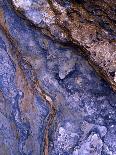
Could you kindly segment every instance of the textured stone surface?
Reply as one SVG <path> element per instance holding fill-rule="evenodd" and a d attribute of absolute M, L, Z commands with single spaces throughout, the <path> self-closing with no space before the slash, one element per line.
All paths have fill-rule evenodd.
<path fill-rule="evenodd" d="M 10 0 L 0 0 L 0 155 L 116 155 L 116 95 L 106 82 L 102 78 L 98 76 L 94 70 L 80 53 L 83 53 L 82 49 L 70 45 L 65 45 L 52 40 L 51 38 L 43 34 L 37 27 L 36 22 L 34 26 L 25 18 L 16 12 Z M 17 8 L 20 4 L 20 9 L 25 9 L 30 12 L 27 8 L 30 7 L 30 0 L 16 0 L 15 4 Z M 38 22 L 43 20 L 43 15 L 49 7 L 45 10 L 41 8 L 40 18 L 37 13 Z M 46 5 L 48 1 L 38 1 L 38 6 Z M 46 17 L 43 21 L 49 25 L 49 21 L 53 20 Z M 35 17 L 36 19 L 36 12 L 32 11 L 34 15 L 33 17 L 28 15 L 27 16 L 31 20 Z M 57 1 L 60 5 L 64 5 L 66 1 Z M 41 26 L 46 26 L 42 21 Z M 49 16 L 52 18 L 52 12 Z"/>
<path fill-rule="evenodd" d="M 77 0 L 73 1 L 67 0 L 69 1 L 63 0 L 34 0 L 36 1 L 30 0 L 12 0 L 15 7 L 17 11 L 18 11 L 30 21 L 37 26 L 42 29 L 43 32 L 47 35 L 55 38 L 63 42 L 70 42 L 79 46 L 83 49 L 82 52 L 92 64 L 100 74 L 102 74 L 105 79 L 110 83 L 114 90 L 116 90 L 116 45 L 115 43 L 116 37 L 115 21 L 116 17 L 115 14 L 116 0 L 96 0 L 98 1 L 90 0 Z"/>

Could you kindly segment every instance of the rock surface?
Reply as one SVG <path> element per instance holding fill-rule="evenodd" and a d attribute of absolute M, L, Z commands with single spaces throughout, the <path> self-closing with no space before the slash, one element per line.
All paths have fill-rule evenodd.
<path fill-rule="evenodd" d="M 52 25 L 59 27 L 59 24 L 51 24 L 56 18 L 51 8 L 52 4 L 58 7 L 59 11 L 63 13 L 69 8 L 73 9 L 77 7 L 81 8 L 82 2 L 86 7 L 87 1 L 77 1 L 73 7 L 71 1 L 52 1 L 32 0 L 0 0 L 0 155 L 116 155 L 116 94 L 104 80 L 96 74 L 95 70 L 90 65 L 86 59 L 80 54 L 87 50 L 82 49 L 88 44 L 84 38 L 85 45 L 80 42 L 81 45 L 75 47 L 73 44 L 66 44 L 69 38 L 71 42 L 77 44 L 78 40 L 74 40 L 67 36 L 64 38 L 64 32 L 68 32 L 68 30 L 64 31 L 62 36 L 62 25 L 57 32 L 57 27 L 54 27 L 54 32 Z M 53 37 L 63 42 L 53 41 Z M 108 1 L 103 1 L 106 6 L 106 11 Z M 78 21 L 76 16 L 76 20 L 71 21 L 73 25 L 76 21 Z M 111 42 L 108 48 L 114 46 Z M 21 15 L 16 9 L 16 8 L 22 12 Z M 51 10 L 48 17 L 47 11 Z M 111 16 L 112 20 L 114 20 L 114 16 Z M 62 16 L 63 20 L 67 18 Z M 112 6 L 112 2 L 108 7 Z M 90 54 L 89 61 L 92 56 Z M 101 4 L 101 9 L 104 9 Z M 60 17 L 58 22 L 60 22 L 61 18 Z M 106 78 L 109 78 L 108 73 Z M 106 38 L 107 41 L 110 37 Z M 91 50 L 91 44 L 89 44 Z M 58 17 L 62 15 L 59 14 Z"/>
<path fill-rule="evenodd" d="M 116 6 L 116 0 L 96 0 L 98 1 L 90 0 L 47 0 L 12 0 L 15 7 L 17 11 L 18 11 L 30 21 L 37 26 L 42 29 L 43 33 L 49 36 L 56 38 L 56 39 L 66 43 L 70 42 L 72 44 L 79 46 L 82 50 L 83 53 L 96 69 L 111 85 L 114 90 L 116 90 L 116 33 L 116 28 L 115 26 L 116 14 L 115 10 Z"/>

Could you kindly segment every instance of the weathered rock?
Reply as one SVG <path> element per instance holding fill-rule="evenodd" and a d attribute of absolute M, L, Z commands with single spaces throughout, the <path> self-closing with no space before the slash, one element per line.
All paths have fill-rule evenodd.
<path fill-rule="evenodd" d="M 116 90 L 116 54 L 115 41 L 116 37 L 115 20 L 116 18 L 115 13 L 115 9 L 116 5 L 115 0 L 107 1 L 109 0 L 96 0 L 98 1 L 90 0 L 77 0 L 73 1 L 67 0 L 69 1 L 63 0 L 38 0 L 34 1 L 30 0 L 12 0 L 13 3 L 17 11 L 19 11 L 29 20 L 34 24 L 42 29 L 43 33 L 49 36 L 54 37 L 59 40 L 63 42 L 69 42 L 78 46 L 82 49 L 82 52 L 94 67 L 111 85 L 114 90 Z"/>
<path fill-rule="evenodd" d="M 43 34 L 39 29 L 36 29 L 37 26 L 31 25 L 27 18 L 23 18 L 20 14 L 17 14 L 9 0 L 0 0 L 0 154 L 3 155 L 68 155 L 82 155 L 86 154 L 99 155 L 116 155 L 116 137 L 115 133 L 116 117 L 116 95 L 104 80 L 100 78 L 86 60 L 79 54 L 80 48 L 75 48 L 70 45 L 65 45 L 52 40 L 52 39 Z M 25 1 L 24 9 L 30 5 L 30 0 Z M 19 0 L 20 4 L 24 3 L 24 1 Z M 59 4 L 64 5 L 65 1 Z M 38 1 L 40 5 L 43 1 Z"/>
<path fill-rule="evenodd" d="M 75 149 L 75 152 L 74 150 L 73 155 L 97 155 L 101 154 L 102 149 L 103 145 L 103 143 L 99 136 L 96 134 L 91 134 L 88 138 L 85 143 L 83 143 L 81 147 L 79 148 L 81 149 Z"/>

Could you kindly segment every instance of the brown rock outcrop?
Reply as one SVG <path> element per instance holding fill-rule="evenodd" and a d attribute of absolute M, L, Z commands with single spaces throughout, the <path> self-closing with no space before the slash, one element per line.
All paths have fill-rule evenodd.
<path fill-rule="evenodd" d="M 96 0 L 98 1 L 90 0 L 77 0 L 73 1 L 57 0 L 46 0 L 36 1 L 26 0 L 28 1 L 22 0 L 18 1 L 16 0 L 12 0 L 13 3 L 17 11 L 18 11 L 34 24 L 42 29 L 42 32 L 47 35 L 52 37 L 65 43 L 70 43 L 80 47 L 83 52 L 82 52 L 92 65 L 111 85 L 114 90 L 116 90 L 116 58 L 115 37 L 115 0 L 107 1 L 109 0 Z"/>

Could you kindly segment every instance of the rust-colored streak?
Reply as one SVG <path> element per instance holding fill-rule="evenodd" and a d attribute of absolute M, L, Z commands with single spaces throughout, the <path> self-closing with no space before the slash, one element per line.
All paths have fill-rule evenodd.
<path fill-rule="evenodd" d="M 38 23 L 36 26 L 41 29 L 43 33 L 58 40 L 62 42 L 62 41 L 66 43 L 70 43 L 75 46 L 75 45 L 82 50 L 83 55 L 88 56 L 89 61 L 91 61 L 92 66 L 97 68 L 102 71 L 100 73 L 106 81 L 110 84 L 115 91 L 116 91 L 116 76 L 112 76 L 111 73 L 116 71 L 115 62 L 115 13 L 114 8 L 113 10 L 115 4 L 114 0 L 112 2 L 104 0 L 100 1 L 87 1 L 80 3 L 74 0 L 70 1 L 70 6 L 68 7 L 59 3 L 63 1 L 61 1 L 47 0 L 45 4 L 46 5 L 41 5 L 38 7 L 42 7 L 43 12 L 46 12 L 47 16 L 47 17 L 44 18 L 43 22 L 45 22 L 45 26 L 47 24 L 49 25 L 44 27 L 44 26 Z M 17 13 L 19 12 L 25 16 L 31 23 L 35 24 L 35 20 L 33 19 L 34 18 L 30 19 L 26 16 L 26 9 L 17 7 L 14 3 L 14 7 Z M 53 32 L 57 32 L 58 36 L 57 34 Z M 39 16 L 39 12 L 37 12 L 38 14 Z M 52 16 L 52 21 L 51 19 Z"/>
<path fill-rule="evenodd" d="M 32 109 L 30 110 L 35 111 L 35 108 L 33 104 L 34 102 L 34 95 L 29 85 L 25 79 L 25 78 L 20 68 L 21 67 L 17 67 L 16 74 L 16 82 L 17 86 L 24 94 L 24 96 L 22 100 L 21 108 L 23 111 L 23 113 L 28 112 L 28 110 Z"/>
<path fill-rule="evenodd" d="M 0 22 L 4 27 L 5 25 L 4 14 L 2 9 L 0 7 Z"/>
<path fill-rule="evenodd" d="M 6 21 L 4 17 L 4 10 L 3 12 L 2 8 L 0 8 L 0 24 L 1 28 L 5 34 L 8 30 L 8 27 Z"/>
<path fill-rule="evenodd" d="M 38 114 L 39 113 L 35 104 L 35 100 L 34 102 L 35 97 L 34 92 L 26 79 L 24 74 L 20 67 L 18 66 L 17 65 L 16 76 L 16 83 L 19 90 L 23 92 L 24 95 L 23 96 L 21 100 L 21 103 L 19 105 L 21 113 L 21 119 L 22 117 L 23 121 L 25 121 L 29 122 L 32 132 L 29 136 L 25 143 L 25 148 L 26 146 L 29 150 L 30 148 L 31 147 L 34 152 L 34 154 L 37 154 L 39 151 L 38 147 L 37 138 L 38 130 L 37 132 L 38 126 L 39 125 L 35 122 L 38 122 L 38 119 L 40 119 Z"/>
<path fill-rule="evenodd" d="M 17 70 L 17 82 L 18 82 L 17 84 L 20 89 L 24 92 L 25 92 L 24 98 L 22 100 L 22 105 L 21 103 L 22 107 L 23 113 L 27 112 L 28 110 L 30 111 L 34 111 L 36 114 L 36 107 L 34 107 L 34 98 L 33 93 L 37 91 L 40 96 L 41 94 L 42 99 L 46 101 L 44 102 L 47 102 L 49 106 L 50 110 L 50 112 L 48 116 L 46 130 L 45 128 L 44 141 L 44 149 L 43 153 L 44 155 L 48 155 L 48 151 L 49 143 L 48 135 L 49 129 L 54 119 L 56 113 L 56 109 L 54 104 L 52 100 L 49 96 L 42 88 L 40 84 L 38 79 L 36 78 L 36 74 L 33 68 L 33 79 L 34 77 L 33 85 L 29 86 L 28 82 L 24 81 L 24 78 L 21 72 L 22 71 L 19 67 Z M 30 63 L 26 61 L 26 63 L 29 65 L 27 66 L 32 66 L 29 64 Z M 32 119 L 31 122 L 33 122 Z M 35 119 L 37 118 L 32 118 Z"/>
<path fill-rule="evenodd" d="M 34 88 L 36 89 L 43 99 L 44 100 L 47 102 L 50 109 L 50 112 L 48 116 L 46 130 L 45 128 L 44 139 L 44 148 L 43 155 L 48 155 L 49 153 L 49 149 L 48 151 L 49 147 L 49 138 L 48 137 L 49 129 L 55 117 L 56 113 L 56 108 L 52 100 L 48 94 L 43 90 L 39 82 L 39 80 L 35 80 L 34 83 Z M 35 71 L 34 74 L 36 74 Z"/>
<path fill-rule="evenodd" d="M 8 40 L 11 45 L 10 55 L 11 55 L 14 61 L 17 65 L 16 78 L 16 83 L 18 88 L 23 92 L 24 92 L 24 97 L 22 100 L 21 107 L 20 107 L 23 113 L 25 116 L 24 117 L 25 119 L 29 119 L 29 121 L 33 129 L 33 119 L 34 121 L 36 117 L 36 108 L 34 105 L 34 93 L 37 92 L 48 105 L 50 109 L 50 113 L 48 114 L 47 125 L 45 131 L 44 142 L 44 146 L 43 155 L 48 155 L 48 149 L 49 143 L 48 132 L 51 125 L 54 119 L 56 112 L 56 108 L 52 100 L 49 96 L 42 88 L 40 84 L 38 79 L 37 78 L 36 73 L 33 68 L 33 71 L 32 69 L 33 75 L 33 77 L 31 77 L 32 83 L 31 85 L 29 82 L 30 81 L 27 81 L 25 72 L 23 71 L 23 67 L 21 62 L 22 60 L 25 61 L 30 70 L 31 65 L 28 61 L 24 60 L 21 53 L 17 43 L 15 39 L 11 36 L 7 28 L 3 26 L 1 22 L 0 23 L 0 28 L 2 29 Z M 35 113 L 35 115 L 32 117 L 29 116 L 30 114 L 25 115 L 26 113 L 26 112 Z M 35 147 L 35 151 L 37 146 L 36 144 L 31 144 Z"/>

